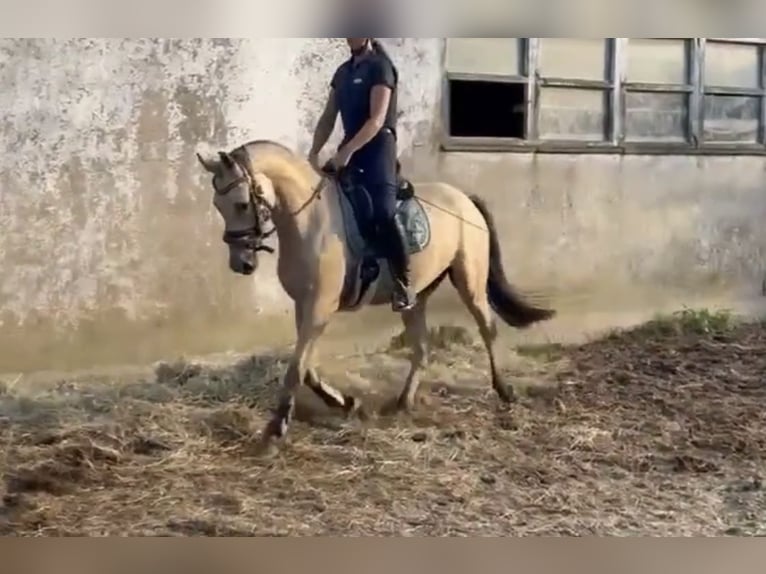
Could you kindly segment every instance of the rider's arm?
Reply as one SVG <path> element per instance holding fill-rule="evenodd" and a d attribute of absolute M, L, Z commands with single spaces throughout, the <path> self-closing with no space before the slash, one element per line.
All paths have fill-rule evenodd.
<path fill-rule="evenodd" d="M 352 155 L 373 139 L 384 125 L 390 102 L 392 90 L 395 86 L 395 75 L 392 66 L 384 60 L 379 60 L 373 71 L 374 76 L 370 99 L 370 116 L 362 127 L 344 147 Z"/>
<path fill-rule="evenodd" d="M 314 134 L 310 155 L 318 155 L 321 150 L 328 141 L 334 130 L 336 123 L 338 112 L 336 97 L 334 88 L 331 88 L 330 92 L 323 111 L 317 123 Z"/>

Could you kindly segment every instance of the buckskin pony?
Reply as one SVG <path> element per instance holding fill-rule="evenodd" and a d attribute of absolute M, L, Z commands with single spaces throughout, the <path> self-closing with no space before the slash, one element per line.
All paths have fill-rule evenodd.
<path fill-rule="evenodd" d="M 257 269 L 259 251 L 275 252 L 263 242 L 275 232 L 279 241 L 278 278 L 284 290 L 293 301 L 297 338 L 292 358 L 282 383 L 277 406 L 261 437 L 264 443 L 285 436 L 294 410 L 295 392 L 304 383 L 329 406 L 352 414 L 361 406 L 358 398 L 344 395 L 317 375 L 316 344 L 335 313 L 357 311 L 365 306 L 390 304 L 392 283 L 389 269 L 376 254 L 374 237 L 364 231 L 370 203 L 363 189 L 351 189 L 354 185 L 343 185 L 343 177 L 317 173 L 304 158 L 278 143 L 264 140 L 247 143 L 229 152 L 221 151 L 209 158 L 196 154 L 203 167 L 213 176 L 214 204 L 226 224 L 223 239 L 229 246 L 229 268 L 237 274 L 252 275 Z M 511 402 L 516 398 L 512 387 L 504 385 L 497 366 L 495 348 L 497 333 L 493 311 L 509 326 L 521 328 L 552 318 L 556 312 L 527 303 L 505 277 L 498 237 L 491 213 L 482 199 L 442 182 L 412 183 L 400 176 L 398 222 L 406 228 L 411 256 L 412 285 L 418 294 L 418 304 L 402 314 L 405 336 L 412 351 L 409 372 L 396 404 L 402 411 L 413 407 L 419 384 L 419 373 L 427 354 L 426 306 L 429 298 L 447 276 L 476 322 L 489 357 L 492 385 L 501 401 Z"/>

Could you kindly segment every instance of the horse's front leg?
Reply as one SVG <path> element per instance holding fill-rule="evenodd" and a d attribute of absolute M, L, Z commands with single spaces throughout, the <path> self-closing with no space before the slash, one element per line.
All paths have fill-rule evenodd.
<path fill-rule="evenodd" d="M 313 391 L 324 403 L 327 406 L 334 409 L 341 409 L 346 416 L 351 416 L 357 414 L 362 416 L 362 401 L 356 397 L 342 393 L 342 392 L 329 384 L 319 376 L 312 361 L 307 369 L 304 381 L 307 387 Z"/>
<path fill-rule="evenodd" d="M 314 346 L 325 330 L 333 311 L 332 306 L 319 304 L 314 295 L 310 295 L 308 300 L 296 302 L 296 309 L 301 308 L 296 313 L 297 340 L 294 352 L 280 390 L 276 411 L 263 432 L 262 442 L 266 445 L 274 438 L 283 438 L 286 434 L 295 409 L 295 395 L 303 381 L 313 380 L 311 362 Z"/>
<path fill-rule="evenodd" d="M 358 412 L 361 406 L 361 402 L 355 397 L 344 394 L 321 378 L 316 370 L 317 364 L 317 338 L 308 350 L 306 357 L 306 374 L 303 380 L 304 384 L 328 407 L 334 409 L 342 409 L 347 416 Z M 296 330 L 300 331 L 303 321 L 303 314 L 300 305 L 296 305 L 295 310 Z"/>

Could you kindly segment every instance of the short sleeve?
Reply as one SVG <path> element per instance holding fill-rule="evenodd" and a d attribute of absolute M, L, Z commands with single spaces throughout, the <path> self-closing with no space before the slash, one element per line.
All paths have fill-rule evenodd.
<path fill-rule="evenodd" d="M 343 77 L 347 72 L 348 62 L 344 62 L 344 63 L 337 67 L 333 76 L 330 83 L 331 88 L 337 91 L 339 87 L 343 85 Z"/>
<path fill-rule="evenodd" d="M 396 75 L 392 64 L 385 58 L 376 58 L 371 68 L 370 76 L 371 84 L 372 86 L 379 85 L 385 85 L 393 90 L 396 86 Z"/>
<path fill-rule="evenodd" d="M 340 72 L 340 68 L 338 68 L 333 75 L 331 80 L 330 83 L 330 88 L 331 88 L 337 91 L 338 77 Z"/>

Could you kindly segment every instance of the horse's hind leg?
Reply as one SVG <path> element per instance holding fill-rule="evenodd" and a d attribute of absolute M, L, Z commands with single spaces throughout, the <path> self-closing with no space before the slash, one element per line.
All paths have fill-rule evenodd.
<path fill-rule="evenodd" d="M 402 313 L 402 318 L 405 330 L 405 337 L 411 349 L 410 368 L 405 384 L 397 400 L 397 411 L 408 411 L 413 408 L 420 383 L 419 375 L 428 353 L 428 332 L 426 314 L 427 303 L 429 298 L 438 288 L 447 275 L 446 270 L 432 283 L 418 295 L 415 307 Z"/>
<path fill-rule="evenodd" d="M 467 260 L 463 259 L 456 262 L 450 271 L 450 277 L 463 302 L 477 323 L 481 337 L 488 353 L 491 371 L 492 385 L 498 396 L 504 402 L 509 403 L 515 401 L 515 393 L 513 388 L 504 384 L 497 367 L 495 350 L 498 332 L 489 302 L 486 288 L 488 272 L 487 268 L 482 272 L 474 266 L 469 266 Z"/>
<path fill-rule="evenodd" d="M 408 411 L 413 408 L 420 382 L 419 375 L 428 351 L 428 337 L 426 315 L 426 298 L 420 296 L 415 307 L 402 313 L 402 318 L 405 329 L 404 335 L 411 349 L 410 364 L 410 369 L 404 386 L 398 398 L 396 408 L 400 411 Z"/>

